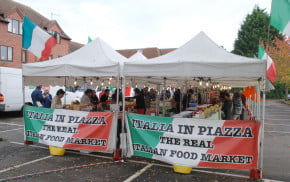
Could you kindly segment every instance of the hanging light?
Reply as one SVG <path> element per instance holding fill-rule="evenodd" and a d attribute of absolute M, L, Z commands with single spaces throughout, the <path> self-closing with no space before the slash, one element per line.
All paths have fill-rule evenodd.
<path fill-rule="evenodd" d="M 137 88 L 138 87 L 137 83 L 135 87 Z"/>
<path fill-rule="evenodd" d="M 101 86 L 104 86 L 104 82 L 102 80 Z"/>
<path fill-rule="evenodd" d="M 92 87 L 93 83 L 92 78 L 90 81 L 90 84 Z"/>
<path fill-rule="evenodd" d="M 112 82 L 108 81 L 108 85 L 112 84 L 110 83 Z"/>
<path fill-rule="evenodd" d="M 219 88 L 220 86 L 218 83 L 217 87 Z"/>
<path fill-rule="evenodd" d="M 112 77 L 110 77 L 109 79 L 111 82 L 112 78 Z"/>
<path fill-rule="evenodd" d="M 200 79 L 199 84 L 201 87 L 202 85 L 202 81 Z"/>
<path fill-rule="evenodd" d="M 207 88 L 209 85 L 209 83 L 207 81 L 206 84 Z"/>
<path fill-rule="evenodd" d="M 77 80 L 75 78 L 74 85 L 77 85 Z"/>

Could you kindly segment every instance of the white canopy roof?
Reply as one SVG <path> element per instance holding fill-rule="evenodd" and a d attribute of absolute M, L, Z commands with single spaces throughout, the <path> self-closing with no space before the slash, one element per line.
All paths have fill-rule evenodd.
<path fill-rule="evenodd" d="M 129 58 L 128 61 L 134 62 L 137 61 L 141 61 L 148 60 L 148 58 L 144 56 L 142 52 L 144 51 L 141 50 L 139 50 Z"/>
<path fill-rule="evenodd" d="M 98 38 L 90 43 L 72 53 L 62 57 L 53 60 L 41 62 L 25 64 L 23 66 L 23 75 L 26 76 L 81 76 L 118 76 L 120 71 L 120 65 L 127 59 L 117 52 L 100 38 Z"/>
<path fill-rule="evenodd" d="M 211 77 L 212 80 L 216 79 L 220 81 L 225 79 L 227 82 L 230 77 L 234 81 L 242 80 L 251 81 L 256 81 L 260 78 L 265 76 L 266 66 L 266 61 L 257 59 L 240 56 L 228 52 L 219 46 L 209 38 L 202 32 L 201 32 L 188 42 L 179 48 L 165 55 L 155 58 L 147 60 L 132 62 L 125 62 L 124 67 L 124 76 L 148 76 L 171 77 L 185 77 L 189 78 L 196 77 Z"/>

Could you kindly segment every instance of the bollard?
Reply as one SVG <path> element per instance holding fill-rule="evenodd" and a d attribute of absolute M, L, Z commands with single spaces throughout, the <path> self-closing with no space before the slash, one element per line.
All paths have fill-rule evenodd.
<path fill-rule="evenodd" d="M 33 145 L 34 144 L 33 141 L 26 141 L 25 139 L 24 144 L 27 145 Z"/>
<path fill-rule="evenodd" d="M 179 173 L 186 174 L 190 174 L 192 170 L 192 167 L 183 166 L 177 165 L 173 165 L 173 168 L 174 172 Z"/>
<path fill-rule="evenodd" d="M 112 160 L 115 161 L 117 161 L 122 160 L 121 153 L 121 149 L 119 148 L 120 149 L 116 149 L 115 152 L 114 156 Z"/>
<path fill-rule="evenodd" d="M 264 173 L 263 171 L 261 175 L 261 171 L 258 169 L 253 169 L 251 170 L 250 171 L 250 179 L 260 179 L 264 178 Z"/>
<path fill-rule="evenodd" d="M 63 156 L 65 152 L 65 150 L 66 149 L 57 147 L 51 146 L 49 146 L 50 155 Z"/>

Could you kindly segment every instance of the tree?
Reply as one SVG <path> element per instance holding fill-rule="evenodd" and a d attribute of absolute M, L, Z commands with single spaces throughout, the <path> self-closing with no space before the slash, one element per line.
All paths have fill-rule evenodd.
<path fill-rule="evenodd" d="M 260 9 L 257 5 L 255 7 L 252 12 L 252 13 L 247 15 L 239 31 L 238 32 L 238 38 L 235 40 L 234 45 L 234 49 L 232 53 L 248 57 L 257 57 L 258 51 L 258 46 L 261 40 L 262 41 L 267 41 L 268 39 L 268 32 L 270 17 L 265 11 L 264 9 Z M 269 35 L 269 40 L 274 40 L 276 36 L 277 37 L 281 39 L 282 35 L 274 27 L 270 26 Z"/>
<path fill-rule="evenodd" d="M 285 99 L 287 100 L 288 93 L 288 89 L 290 85 L 290 38 L 285 37 L 281 40 L 277 38 L 276 39 L 268 43 L 262 42 L 262 46 L 266 48 L 265 49 L 268 54 L 272 59 L 276 65 L 277 79 L 278 82 L 283 84 L 285 89 Z"/>

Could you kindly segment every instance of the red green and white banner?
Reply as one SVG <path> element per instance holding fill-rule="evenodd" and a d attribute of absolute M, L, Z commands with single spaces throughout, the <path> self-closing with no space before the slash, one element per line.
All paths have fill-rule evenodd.
<path fill-rule="evenodd" d="M 254 121 L 209 120 L 203 119 L 182 118 L 160 117 L 128 113 L 127 118 L 127 124 L 128 130 L 130 151 L 131 155 L 141 156 L 158 160 L 172 164 L 191 167 L 206 167 L 215 168 L 238 169 L 256 169 L 258 164 L 258 146 L 259 140 L 260 124 Z"/>
<path fill-rule="evenodd" d="M 24 109 L 25 132 L 24 133 L 26 141 L 32 141 L 52 146 L 65 148 L 98 151 L 111 152 L 115 149 L 116 139 L 116 122 L 114 122 L 114 114 L 110 112 L 89 112 L 69 110 L 59 109 L 52 109 L 28 106 L 27 105 Z"/>

